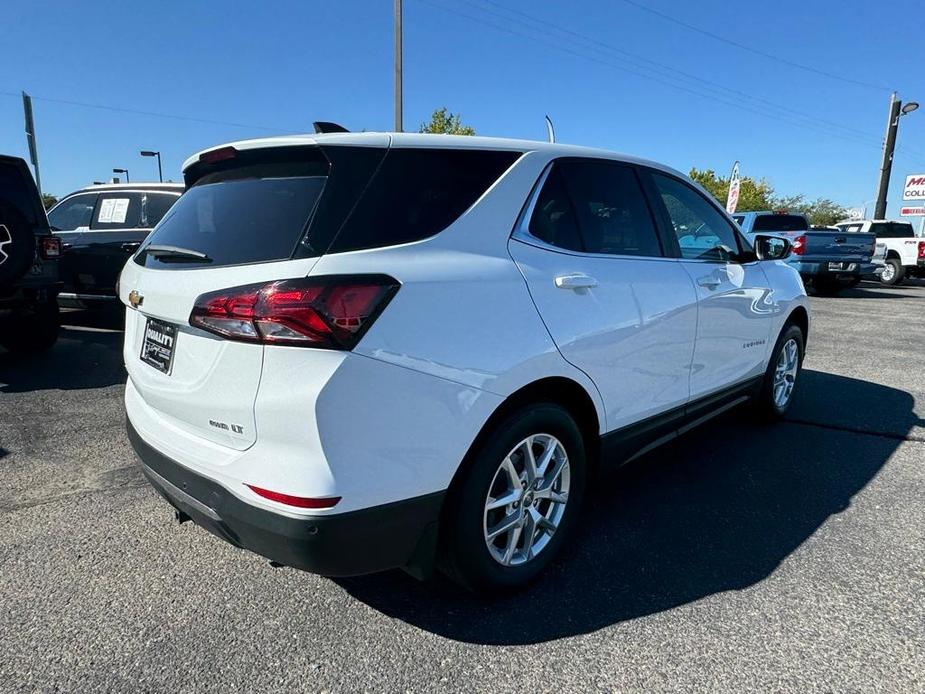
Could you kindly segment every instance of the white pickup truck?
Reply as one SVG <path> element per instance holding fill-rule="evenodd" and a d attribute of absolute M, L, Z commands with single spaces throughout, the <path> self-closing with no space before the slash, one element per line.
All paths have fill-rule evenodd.
<path fill-rule="evenodd" d="M 925 238 L 917 238 L 911 223 L 886 220 L 860 220 L 840 223 L 836 225 L 842 231 L 852 233 L 874 233 L 877 241 L 877 256 L 882 252 L 885 256 L 885 265 L 879 277 L 882 283 L 888 285 L 896 285 L 901 283 L 905 277 L 918 277 L 925 278 Z"/>

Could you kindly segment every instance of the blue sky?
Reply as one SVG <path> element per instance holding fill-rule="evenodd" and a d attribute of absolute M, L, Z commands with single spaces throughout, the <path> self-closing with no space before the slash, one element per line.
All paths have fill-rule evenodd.
<path fill-rule="evenodd" d="M 543 114 L 553 116 L 559 141 L 610 148 L 661 161 L 685 171 L 694 166 L 726 173 L 737 158 L 744 174 L 768 178 L 780 193 L 826 196 L 853 207 L 874 198 L 890 88 L 906 100 L 925 100 L 921 68 L 925 54 L 921 20 L 886 18 L 881 2 L 780 0 L 774 3 L 731 3 L 721 0 L 681 3 L 671 0 L 572 0 L 566 3 L 519 0 L 405 0 L 405 129 L 416 129 L 435 107 L 446 105 L 482 134 L 544 139 Z M 167 178 L 179 179 L 182 160 L 197 150 L 223 141 L 310 130 L 312 120 L 335 120 L 352 129 L 392 130 L 392 1 L 296 2 L 32 2 L 5 6 L 4 60 L 0 62 L 0 151 L 27 156 L 19 90 L 35 95 L 35 111 L 44 189 L 59 195 L 110 175 L 113 167 L 129 167 L 133 180 L 156 178 L 155 161 L 138 156 L 139 149 L 161 149 Z M 899 189 L 905 174 L 925 171 L 925 108 L 902 119 L 888 212 L 898 215 Z M 812 67 L 815 73 L 752 53 L 644 11 L 639 5 L 785 60 Z M 208 123 L 83 107 L 59 102 L 74 101 L 217 122 Z"/>

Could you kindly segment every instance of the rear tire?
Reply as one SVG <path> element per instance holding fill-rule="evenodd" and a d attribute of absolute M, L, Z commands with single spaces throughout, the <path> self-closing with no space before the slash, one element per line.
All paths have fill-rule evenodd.
<path fill-rule="evenodd" d="M 894 258 L 890 258 L 885 261 L 886 265 L 883 272 L 880 277 L 881 283 L 888 286 L 893 286 L 901 284 L 904 278 L 904 268 L 899 260 Z"/>
<path fill-rule="evenodd" d="M 789 322 L 780 334 L 769 361 L 759 394 L 754 404 L 756 413 L 761 419 L 773 421 L 784 417 L 792 402 L 795 390 L 802 368 L 804 353 L 805 338 L 800 328 Z"/>
<path fill-rule="evenodd" d="M 453 580 L 472 591 L 491 592 L 520 587 L 534 579 L 548 566 L 570 537 L 583 500 L 587 468 L 584 441 L 576 423 L 566 410 L 552 403 L 540 403 L 523 408 L 499 423 L 470 453 L 448 499 L 444 517 L 441 552 L 441 569 Z M 528 450 L 532 452 L 538 474 L 530 473 Z"/>
<path fill-rule="evenodd" d="M 22 355 L 42 352 L 51 348 L 57 340 L 59 332 L 59 314 L 57 302 L 53 299 L 36 304 L 29 309 L 17 313 L 3 321 L 0 325 L 0 344 L 14 354 Z"/>

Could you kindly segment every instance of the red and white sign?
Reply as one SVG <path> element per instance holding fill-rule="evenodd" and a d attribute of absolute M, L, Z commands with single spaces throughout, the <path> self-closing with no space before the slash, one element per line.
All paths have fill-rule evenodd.
<path fill-rule="evenodd" d="M 729 214 L 733 214 L 736 210 L 739 197 L 740 187 L 739 164 L 737 160 L 734 164 L 730 178 L 730 185 L 727 197 L 726 209 Z"/>
<path fill-rule="evenodd" d="M 903 192 L 903 200 L 908 201 L 918 201 L 925 202 L 925 174 L 915 174 L 906 176 Z"/>
<path fill-rule="evenodd" d="M 901 216 L 925 216 L 925 207 L 901 207 L 900 212 Z"/>

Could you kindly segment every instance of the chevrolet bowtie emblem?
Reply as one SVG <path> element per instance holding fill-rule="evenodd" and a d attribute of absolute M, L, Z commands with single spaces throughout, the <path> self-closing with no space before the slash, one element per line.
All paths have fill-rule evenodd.
<path fill-rule="evenodd" d="M 136 290 L 132 290 L 128 295 L 128 299 L 133 308 L 137 308 L 142 304 L 144 299 L 143 295 Z"/>

